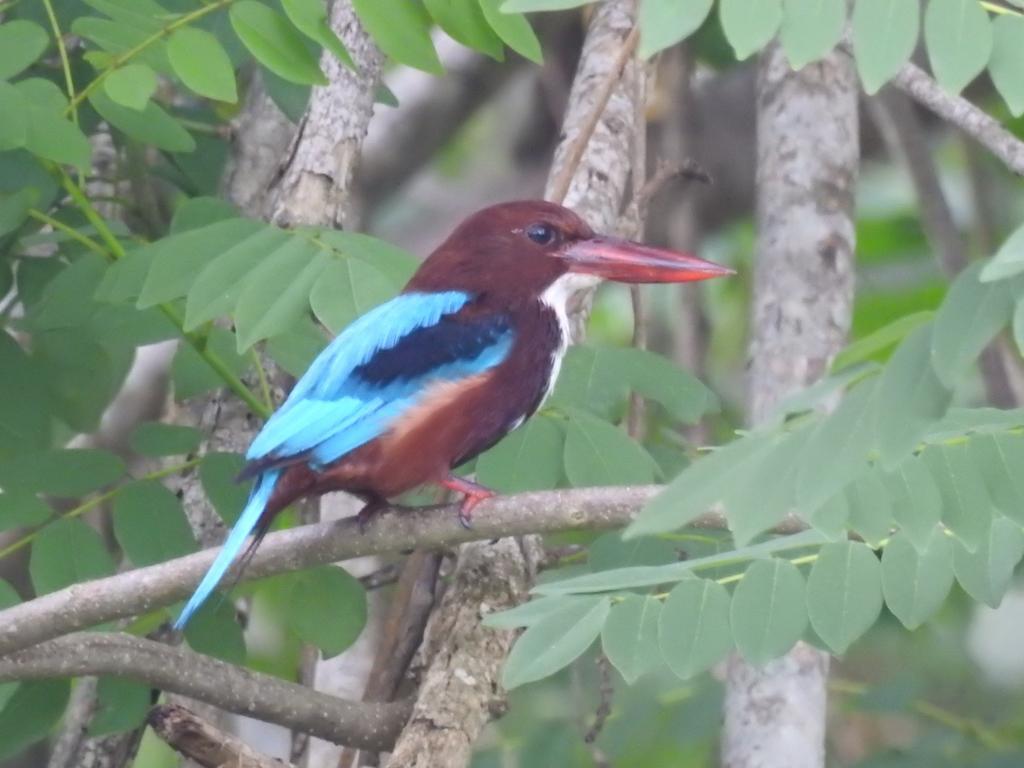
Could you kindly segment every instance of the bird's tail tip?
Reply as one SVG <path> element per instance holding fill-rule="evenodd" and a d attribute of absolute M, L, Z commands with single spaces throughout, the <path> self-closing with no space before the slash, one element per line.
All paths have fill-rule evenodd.
<path fill-rule="evenodd" d="M 229 533 L 221 549 L 172 626 L 175 631 L 182 631 L 188 623 L 219 585 L 241 550 L 245 541 L 257 526 L 270 498 L 272 492 L 280 474 L 280 469 L 265 472 L 258 480 L 243 511 Z"/>

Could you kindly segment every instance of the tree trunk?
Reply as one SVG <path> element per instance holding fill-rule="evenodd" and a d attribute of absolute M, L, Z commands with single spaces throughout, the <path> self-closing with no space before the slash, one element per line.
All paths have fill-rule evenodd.
<path fill-rule="evenodd" d="M 857 109 L 858 85 L 851 58 L 839 52 L 792 73 L 780 47 L 774 43 L 762 55 L 758 87 L 757 223 L 759 227 L 750 348 L 749 419 L 753 425 L 763 420 L 781 399 L 820 378 L 844 343 L 851 323 L 853 291 L 854 225 L 854 191 L 859 160 Z M 825 761 L 826 688 L 829 656 L 801 643 L 786 656 L 757 669 L 735 656 L 729 661 L 721 763 L 730 768 L 820 768 Z"/>
<path fill-rule="evenodd" d="M 391 768 L 460 768 L 470 762 L 473 745 L 486 723 L 505 709 L 505 694 L 500 683 L 500 672 L 514 639 L 509 632 L 482 628 L 478 621 L 483 613 L 524 599 L 532 579 L 539 537 L 529 535 L 521 540 L 506 538 L 494 543 L 477 542 L 460 546 L 455 580 L 427 627 L 422 681 L 409 725 L 403 732 L 387 765 Z M 607 0 L 598 6 L 591 20 L 563 124 L 562 137 L 554 157 L 546 193 L 547 197 L 564 197 L 564 202 L 601 231 L 611 231 L 618 220 L 630 167 L 638 88 L 636 80 L 643 72 L 632 63 L 630 34 L 635 20 L 633 0 Z M 581 335 L 589 301 L 582 301 L 574 321 L 577 340 Z"/>

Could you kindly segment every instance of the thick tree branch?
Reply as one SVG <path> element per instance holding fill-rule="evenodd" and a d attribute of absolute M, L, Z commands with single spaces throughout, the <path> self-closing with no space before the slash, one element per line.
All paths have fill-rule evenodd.
<path fill-rule="evenodd" d="M 245 743 L 200 718 L 182 705 L 157 705 L 148 713 L 147 722 L 156 734 L 171 747 L 203 768 L 222 768 L 226 766 L 233 768 L 290 768 L 290 764 L 255 751 Z"/>
<path fill-rule="evenodd" d="M 783 398 L 809 385 L 826 372 L 833 357 L 844 345 L 852 317 L 855 233 L 853 218 L 854 192 L 859 164 L 857 76 L 851 58 L 838 52 L 793 73 L 780 46 L 775 42 L 762 53 L 758 83 L 757 246 L 751 330 L 748 405 L 751 424 L 762 422 Z M 821 768 L 825 763 L 826 689 L 829 655 L 801 642 L 785 656 L 758 668 L 734 654 L 728 664 L 722 749 L 723 763 L 731 768 Z"/>
<path fill-rule="evenodd" d="M 86 675 L 110 675 L 140 680 L 165 690 L 208 702 L 226 710 L 302 730 L 326 739 L 372 749 L 382 749 L 390 746 L 407 718 L 409 707 L 403 703 L 374 704 L 348 702 L 272 676 L 252 671 L 181 648 L 121 633 L 83 633 L 70 634 L 0 658 L 0 681 L 58 678 Z"/>
<path fill-rule="evenodd" d="M 494 498 L 479 505 L 472 530 L 462 528 L 457 519 L 457 507 L 391 510 L 370 521 L 363 533 L 353 519 L 305 526 L 269 534 L 253 558 L 243 578 L 249 580 L 360 556 L 415 548 L 444 548 L 475 540 L 486 540 L 504 536 L 572 530 L 599 530 L 625 526 L 660 489 L 659 485 L 541 492 Z M 112 620 L 149 612 L 188 597 L 215 557 L 217 549 L 210 549 L 182 558 L 75 585 L 0 611 L 0 654 L 7 654 L 64 634 Z M 725 528 L 724 516 L 711 512 L 694 522 L 697 527 Z M 793 517 L 776 531 L 789 533 L 801 529 L 801 523 Z"/>

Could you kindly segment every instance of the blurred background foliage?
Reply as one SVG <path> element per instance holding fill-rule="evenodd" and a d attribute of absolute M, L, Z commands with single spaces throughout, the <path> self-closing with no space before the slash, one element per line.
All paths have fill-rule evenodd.
<path fill-rule="evenodd" d="M 0 286 L 3 335 L 0 339 L 0 607 L 129 565 L 158 563 L 198 548 L 176 495 L 159 482 L 198 464 L 206 493 L 226 522 L 236 514 L 246 491 L 231 484 L 240 457 L 224 453 L 194 456 L 203 435 L 190 428 L 157 423 L 157 411 L 120 431 L 104 423 L 140 347 L 182 338 L 167 372 L 174 399 L 195 398 L 227 382 L 265 414 L 253 344 L 291 375 L 298 375 L 332 332 L 397 289 L 415 264 L 463 214 L 489 201 L 539 196 L 582 39 L 585 9 L 537 16 L 497 19 L 498 3 L 485 0 L 465 27 L 441 3 L 355 2 L 355 7 L 383 50 L 391 57 L 360 179 L 358 236 L 309 230 L 286 234 L 241 217 L 222 191 L 236 118 L 256 73 L 271 100 L 293 121 L 300 119 L 320 73 L 318 48 L 347 55 L 327 28 L 321 2 L 78 0 L 8 0 L 0 12 Z M 650 349 L 667 359 L 615 356 L 633 337 L 633 308 L 623 288 L 602 288 L 593 307 L 587 348 L 574 351 L 552 400 L 534 424 L 467 468 L 502 490 L 667 481 L 692 462 L 701 447 L 726 443 L 743 424 L 744 378 L 753 251 L 753 62 L 739 60 L 716 11 L 650 65 L 657 73 L 647 106 L 651 162 L 693 160 L 708 170 L 715 183 L 673 182 L 655 198 L 647 224 L 648 240 L 696 251 L 739 270 L 738 278 L 695 288 L 645 287 Z M 984 606 L 955 585 L 940 609 L 912 633 L 886 610 L 833 668 L 828 753 L 836 766 L 1014 766 L 1024 764 L 1024 666 L 1017 641 L 1024 625 L 1024 595 L 1014 577 L 998 608 Z M 659 659 L 630 687 L 592 647 L 567 668 L 513 692 L 509 714 L 488 729 L 475 766 L 704 766 L 716 760 L 722 689 L 714 671 L 681 681 Z M 885 363 L 903 336 L 941 306 L 950 281 L 922 224 L 919 193 L 865 100 L 857 210 L 857 281 L 852 346 L 907 317 L 900 331 L 855 357 Z M 240 586 L 235 594 L 255 597 L 249 626 L 243 633 L 228 602 L 207 607 L 185 633 L 191 648 L 293 680 L 304 641 L 332 656 L 349 646 L 367 619 L 364 586 L 340 569 L 325 567 Z M 991 257 L 1024 217 L 1021 183 L 959 132 L 920 112 L 918 126 L 971 259 Z M 0 755 L 12 765 L 42 765 L 46 752 L 39 742 L 59 724 L 69 693 L 69 682 L 0 684 Z M 561 566 L 548 581 L 643 562 L 616 534 L 550 537 Z M 145 685 L 102 679 L 93 735 L 136 727 L 151 703 Z M 396 131 L 388 113 L 413 122 L 447 77 L 467 70 L 461 102 L 420 137 Z M 653 538 L 651 563 L 698 558 L 735 547 L 724 534 Z M 983 76 L 968 86 L 967 95 L 1024 139 L 1012 88 Z M 953 405 L 975 409 L 992 396 L 974 367 L 955 387 Z M 134 765 L 146 768 L 176 764 L 174 754 L 148 733 Z M 632 390 L 649 399 L 638 441 L 620 431 Z M 215 297 L 254 264 L 281 260 L 220 305 Z M 280 733 L 250 721 L 245 738 L 270 750 L 280 747 Z M 233 256 L 243 269 L 208 272 L 235 242 L 251 244 Z M 145 635 L 167 618 L 164 610 L 137 619 L 127 630 Z M 1020 358 L 1009 359 L 1009 407 L 1021 391 Z M 276 296 L 282 280 L 301 275 L 301 296 Z M 434 26 L 483 53 L 469 58 Z M 277 315 L 248 311 L 274 299 Z M 528 11 L 546 5 L 525 0 L 508 4 Z"/>

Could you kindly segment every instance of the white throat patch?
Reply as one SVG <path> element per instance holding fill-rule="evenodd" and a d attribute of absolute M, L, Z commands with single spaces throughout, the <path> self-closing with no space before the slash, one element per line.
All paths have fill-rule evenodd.
<path fill-rule="evenodd" d="M 555 313 L 559 323 L 560 337 L 559 344 L 552 354 L 552 365 L 547 388 L 541 403 L 551 394 L 557 380 L 563 358 L 571 340 L 572 331 L 568 316 L 568 303 L 573 296 L 584 289 L 595 287 L 601 282 L 601 278 L 591 275 L 569 272 L 556 279 L 540 296 L 540 300 Z"/>

